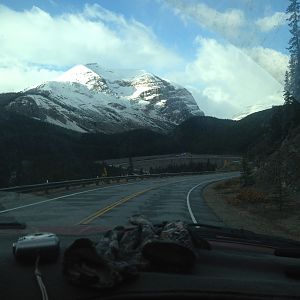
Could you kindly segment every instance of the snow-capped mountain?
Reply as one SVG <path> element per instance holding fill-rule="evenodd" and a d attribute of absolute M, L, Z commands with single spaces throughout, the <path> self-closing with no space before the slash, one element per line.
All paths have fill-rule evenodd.
<path fill-rule="evenodd" d="M 146 128 L 163 132 L 169 129 L 193 116 L 203 115 L 191 93 L 184 88 L 142 70 L 122 70 L 114 71 L 102 69 L 98 64 L 76 65 L 54 81 L 49 81 L 20 93 L 5 106 L 5 108 L 39 120 L 55 124 L 69 129 L 82 132 L 97 132 L 112 133 L 141 128 Z"/>

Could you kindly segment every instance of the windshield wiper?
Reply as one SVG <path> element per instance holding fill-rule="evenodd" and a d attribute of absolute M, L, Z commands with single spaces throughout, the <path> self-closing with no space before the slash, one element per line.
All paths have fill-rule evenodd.
<path fill-rule="evenodd" d="M 240 229 L 236 229 L 228 227 L 223 227 L 198 223 L 197 223 L 195 224 L 189 224 L 188 228 L 190 233 L 195 239 L 199 238 L 203 239 L 223 241 L 232 242 L 238 242 L 249 243 L 257 245 L 262 245 L 280 249 L 280 248 L 291 249 L 299 249 L 298 252 L 300 251 L 300 242 L 295 241 L 291 239 L 281 238 L 262 234 L 258 234 L 248 230 Z"/>
<path fill-rule="evenodd" d="M 277 248 L 276 250 L 275 248 L 274 254 L 277 256 L 293 258 L 300 258 L 300 249 L 298 248 Z"/>
<path fill-rule="evenodd" d="M 15 220 L 13 217 L 1 216 L 0 219 L 0 230 L 3 229 L 24 229 L 26 228 L 26 224 L 25 223 L 21 223 Z"/>

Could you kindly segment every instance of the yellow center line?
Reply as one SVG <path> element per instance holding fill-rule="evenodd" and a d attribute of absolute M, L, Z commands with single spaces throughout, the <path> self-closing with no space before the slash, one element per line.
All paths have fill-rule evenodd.
<path fill-rule="evenodd" d="M 132 199 L 149 191 L 157 188 L 161 186 L 157 186 L 155 187 L 149 188 L 135 193 L 125 197 L 120 200 L 113 203 L 105 207 L 100 209 L 94 213 L 80 221 L 78 224 L 79 225 L 86 225 L 88 224 L 97 218 L 108 212 L 118 206 Z"/>
<path fill-rule="evenodd" d="M 181 180 L 158 185 L 141 191 L 135 193 L 125 197 L 105 207 L 98 210 L 87 217 L 80 221 L 77 225 L 86 225 L 88 224 L 97 218 L 110 211 L 116 207 L 132 199 L 149 191 L 152 190 L 168 185 L 176 183 L 181 183 L 179 182 L 187 181 L 187 179 L 183 179 L 185 180 Z"/>

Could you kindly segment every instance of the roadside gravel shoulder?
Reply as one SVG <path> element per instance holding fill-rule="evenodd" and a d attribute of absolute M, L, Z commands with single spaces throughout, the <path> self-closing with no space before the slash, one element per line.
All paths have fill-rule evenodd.
<path fill-rule="evenodd" d="M 299 229 L 298 227 L 297 233 L 289 231 L 289 228 L 283 227 L 275 222 L 271 222 L 268 218 L 264 218 L 260 215 L 255 215 L 249 212 L 246 208 L 232 205 L 227 202 L 228 195 L 219 190 L 214 189 L 219 183 L 213 183 L 204 188 L 203 193 L 203 198 L 207 204 L 224 223 L 226 226 L 234 228 L 240 228 L 262 234 L 272 235 L 280 237 L 293 239 L 296 240 L 300 240 Z"/>

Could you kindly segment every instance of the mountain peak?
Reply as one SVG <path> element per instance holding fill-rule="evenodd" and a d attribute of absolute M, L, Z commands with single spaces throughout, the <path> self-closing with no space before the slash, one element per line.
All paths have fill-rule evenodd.
<path fill-rule="evenodd" d="M 193 116 L 203 115 L 191 93 L 185 89 L 144 70 L 108 70 L 95 63 L 83 65 L 77 65 L 68 70 L 54 81 L 47 82 L 25 92 L 9 104 L 6 108 L 40 120 L 48 122 L 77 131 L 112 133 L 141 128 L 145 128 L 163 132 L 167 131 L 184 121 Z"/>
<path fill-rule="evenodd" d="M 88 85 L 87 84 L 91 78 L 99 77 L 99 75 L 86 66 L 81 64 L 73 67 L 64 73 L 55 80 L 55 81 L 64 82 L 76 82 L 81 84 Z"/>
<path fill-rule="evenodd" d="M 85 86 L 91 90 L 95 90 L 108 91 L 109 89 L 108 84 L 120 83 L 121 81 L 125 82 L 132 82 L 138 84 L 147 81 L 147 80 L 157 78 L 156 76 L 144 70 L 132 69 L 116 69 L 118 70 L 107 69 L 101 66 L 97 63 L 89 63 L 85 65 L 80 64 L 73 67 L 57 78 L 55 81 L 62 82 L 72 82 L 79 83 Z"/>
<path fill-rule="evenodd" d="M 107 69 L 101 66 L 100 64 L 96 63 L 89 63 L 84 66 L 86 67 L 100 76 L 101 76 L 110 81 L 127 80 L 132 80 L 135 78 L 143 76 L 154 76 L 154 75 L 142 69 Z"/>

